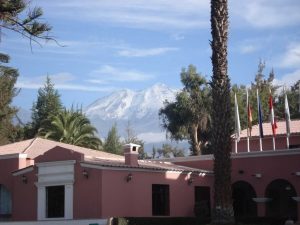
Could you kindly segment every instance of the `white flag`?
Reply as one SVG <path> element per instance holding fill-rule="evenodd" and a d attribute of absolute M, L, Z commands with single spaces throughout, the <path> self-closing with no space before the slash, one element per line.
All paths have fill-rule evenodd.
<path fill-rule="evenodd" d="M 285 92 L 285 111 L 286 127 L 286 132 L 287 136 L 290 136 L 290 114 L 288 102 L 287 95 Z"/>
<path fill-rule="evenodd" d="M 235 129 L 236 139 L 239 143 L 240 139 L 240 135 L 241 131 L 240 122 L 239 113 L 237 100 L 236 93 L 235 94 Z"/>

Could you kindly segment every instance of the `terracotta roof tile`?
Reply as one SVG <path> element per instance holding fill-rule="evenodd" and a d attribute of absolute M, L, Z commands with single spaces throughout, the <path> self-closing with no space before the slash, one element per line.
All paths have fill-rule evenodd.
<path fill-rule="evenodd" d="M 209 173 L 213 172 L 209 171 L 176 165 L 170 162 L 166 162 L 155 160 L 138 160 L 139 165 L 134 167 L 135 166 L 129 166 L 125 164 L 125 160 L 124 156 L 117 155 L 104 152 L 76 146 L 59 142 L 49 140 L 41 138 L 35 138 L 28 140 L 19 142 L 7 145 L 0 146 L 0 155 L 15 154 L 19 154 L 23 153 L 27 154 L 28 158 L 34 159 L 48 151 L 48 150 L 58 146 L 64 148 L 68 149 L 84 154 L 84 162 L 90 163 L 102 166 L 111 167 L 136 168 L 141 169 L 145 169 L 165 171 L 177 171 L 188 172 Z"/>
<path fill-rule="evenodd" d="M 105 160 L 92 158 L 94 159 L 88 159 L 84 162 L 89 163 L 96 165 L 107 167 L 116 167 L 129 168 L 142 169 L 146 169 L 162 171 L 174 171 L 187 172 L 206 173 L 211 174 L 214 172 L 200 169 L 177 165 L 170 162 L 159 161 L 155 160 L 156 161 L 150 160 L 138 160 L 138 166 L 130 166 L 125 164 L 124 161 L 125 160 L 119 161 Z"/>
<path fill-rule="evenodd" d="M 290 133 L 292 134 L 296 134 L 296 133 L 300 134 L 300 120 L 292 120 L 290 124 Z M 285 135 L 286 133 L 286 122 L 284 121 L 277 121 L 277 124 L 276 135 Z M 270 122 L 265 122 L 267 123 L 263 123 L 263 130 L 264 136 L 269 136 L 273 135 L 272 132 L 272 128 Z M 252 137 L 256 137 L 259 136 L 259 127 L 258 125 L 254 125 L 253 127 L 252 125 L 252 131 L 251 133 Z M 245 129 L 241 131 L 241 138 L 246 138 L 247 136 L 247 129 Z"/>
<path fill-rule="evenodd" d="M 1 146 L 0 147 L 0 155 L 12 154 L 19 153 L 26 153 L 28 158 L 34 159 L 35 158 L 43 154 L 50 149 L 56 147 L 56 146 L 72 150 L 83 154 L 86 156 L 102 158 L 114 160 L 119 160 L 123 159 L 123 156 L 112 154 L 106 152 L 94 150 L 82 147 L 72 145 L 54 141 L 46 139 L 40 138 L 33 138 L 35 139 L 31 139 L 7 145 Z"/>

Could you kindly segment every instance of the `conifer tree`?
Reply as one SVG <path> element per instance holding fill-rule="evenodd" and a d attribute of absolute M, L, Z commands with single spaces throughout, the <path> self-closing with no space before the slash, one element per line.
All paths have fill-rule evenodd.
<path fill-rule="evenodd" d="M 42 20 L 43 11 L 40 7 L 30 8 L 28 1 L 22 0 L 0 0 L 0 28 L 3 32 L 3 30 L 7 30 L 15 32 L 20 34 L 24 37 L 28 38 L 32 41 L 39 43 L 38 40 L 54 40 L 53 37 L 49 36 L 49 31 L 51 31 L 51 26 L 46 23 Z M 27 13 L 23 12 L 27 9 Z"/>
<path fill-rule="evenodd" d="M 104 147 L 104 151 L 115 154 L 123 155 L 122 148 L 122 144 L 120 140 L 120 136 L 118 134 L 117 126 L 118 125 L 114 124 L 109 131 L 107 137 L 105 141 Z"/>
<path fill-rule="evenodd" d="M 39 129 L 43 126 L 44 128 L 50 126 L 51 122 L 51 117 L 55 115 L 58 115 L 60 111 L 61 113 L 62 107 L 62 105 L 58 91 L 54 88 L 54 85 L 51 80 L 49 76 L 47 76 L 46 81 L 43 88 L 38 89 L 38 94 L 37 101 L 33 104 L 32 111 L 32 122 L 29 129 L 27 129 L 27 138 L 31 138 L 37 135 Z"/>
<path fill-rule="evenodd" d="M 11 105 L 13 97 L 15 97 L 18 93 L 18 89 L 14 87 L 19 74 L 17 70 L 13 68 L 3 65 L 3 63 L 9 63 L 9 55 L 0 54 L 0 145 L 9 143 L 13 140 L 16 135 L 17 130 L 16 129 L 12 122 L 13 117 L 17 114 L 17 109 Z"/>

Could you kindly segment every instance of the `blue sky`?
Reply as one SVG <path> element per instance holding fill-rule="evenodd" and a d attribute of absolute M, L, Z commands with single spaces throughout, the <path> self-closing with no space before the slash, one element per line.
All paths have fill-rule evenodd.
<path fill-rule="evenodd" d="M 63 47 L 58 46 L 52 42 L 46 43 L 41 47 L 34 44 L 32 52 L 28 40 L 8 31 L 3 31 L 0 49 L 11 56 L 11 66 L 18 68 L 20 75 L 17 85 L 21 90 L 20 94 L 14 99 L 14 104 L 26 109 L 30 109 L 37 96 L 37 89 L 43 85 L 47 73 L 51 77 L 60 93 L 64 104 L 68 106 L 75 104 L 86 106 L 95 100 L 116 90 L 127 88 L 138 90 L 146 88 L 156 83 L 163 83 L 173 88 L 181 88 L 179 75 L 182 67 L 186 67 L 193 63 L 202 74 L 210 78 L 212 69 L 210 58 L 211 54 L 209 43 L 211 39 L 210 28 L 210 9 L 209 0 L 112 0 L 63 0 L 31 0 L 31 6 L 41 6 L 44 11 L 44 18 L 53 28 L 51 35 L 55 37 Z M 229 74 L 233 83 L 244 84 L 249 84 L 254 78 L 259 60 L 266 60 L 266 75 L 274 67 L 277 83 L 289 85 L 300 78 L 300 0 L 250 0 L 246 1 L 230 0 L 229 5 L 230 26 L 228 55 L 229 67 Z"/>

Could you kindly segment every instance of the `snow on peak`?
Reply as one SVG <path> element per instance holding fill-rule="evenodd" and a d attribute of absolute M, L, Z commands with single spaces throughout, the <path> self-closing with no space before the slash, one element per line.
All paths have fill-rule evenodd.
<path fill-rule="evenodd" d="M 90 118 L 113 119 L 117 120 L 119 119 L 130 120 L 134 118 L 140 119 L 144 117 L 149 117 L 153 116 L 158 117 L 158 110 L 162 107 L 165 100 L 172 101 L 175 99 L 176 90 L 170 89 L 165 84 L 158 83 L 146 89 L 139 91 L 134 91 L 127 89 L 122 90 L 114 92 L 107 96 L 101 98 L 97 100 L 86 108 L 85 113 Z"/>

